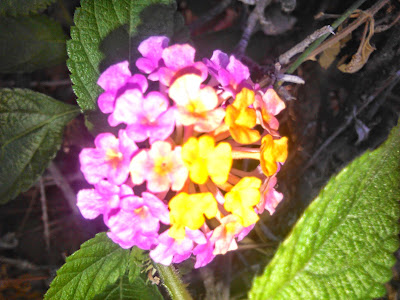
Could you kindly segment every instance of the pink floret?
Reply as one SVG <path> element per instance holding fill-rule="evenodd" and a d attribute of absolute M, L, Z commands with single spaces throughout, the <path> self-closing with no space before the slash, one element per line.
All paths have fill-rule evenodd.
<path fill-rule="evenodd" d="M 192 252 L 195 243 L 200 244 L 207 243 L 203 233 L 198 230 L 192 230 L 186 229 L 186 237 L 182 240 L 176 240 L 170 237 L 168 233 L 169 230 L 166 231 L 159 236 L 159 243 L 155 249 L 150 252 L 150 257 L 156 262 L 160 263 L 164 265 L 169 265 L 172 263 L 179 263 L 189 258 Z"/>
<path fill-rule="evenodd" d="M 77 197 L 77 205 L 83 217 L 87 219 L 93 219 L 102 214 L 107 215 L 109 211 L 115 208 L 118 208 L 120 204 L 120 197 L 127 195 L 133 195 L 132 189 L 126 185 L 119 186 L 111 184 L 107 181 L 103 180 L 96 184 L 94 189 L 84 189 L 79 191 Z"/>
<path fill-rule="evenodd" d="M 163 50 L 162 57 L 166 67 L 161 67 L 159 70 L 159 81 L 166 86 L 170 86 L 177 77 L 186 73 L 194 73 L 200 76 L 203 82 L 207 78 L 208 74 L 207 67 L 201 62 L 194 62 L 195 54 L 195 49 L 191 46 L 187 44 L 179 45 L 181 44 L 177 44 L 169 47 Z"/>
<path fill-rule="evenodd" d="M 162 64 L 162 54 L 163 50 L 168 46 L 169 40 L 166 36 L 154 36 L 145 40 L 139 45 L 138 49 L 140 53 L 144 56 L 136 60 L 136 65 L 139 70 L 147 74 L 149 74 L 148 77 L 149 80 L 156 81 L 158 80 L 158 69 Z"/>
<path fill-rule="evenodd" d="M 98 135 L 95 140 L 95 144 L 96 148 L 84 148 L 79 155 L 81 170 L 84 175 L 86 180 L 91 184 L 95 184 L 104 179 L 108 179 L 113 184 L 119 185 L 125 182 L 129 174 L 129 165 L 133 154 L 138 148 L 134 142 L 126 134 L 125 130 L 120 130 L 118 140 L 112 133 L 103 133 Z"/>
<path fill-rule="evenodd" d="M 165 224 L 169 224 L 169 212 L 167 206 L 159 199 L 150 193 L 144 192 L 141 197 L 133 196 L 124 197 L 121 201 L 120 210 L 109 217 L 106 223 L 110 230 L 108 235 L 113 241 L 117 243 L 123 248 L 129 248 L 136 245 L 142 249 L 148 250 L 158 243 L 158 233 L 160 225 L 160 221 Z"/>
<path fill-rule="evenodd" d="M 115 110 L 113 115 L 117 123 L 124 123 L 128 125 L 126 131 L 129 137 L 135 141 L 140 142 L 150 138 L 150 142 L 151 144 L 158 140 L 164 140 L 170 136 L 174 129 L 175 125 L 175 111 L 173 108 L 169 108 L 169 101 L 164 95 L 159 92 L 154 91 L 149 93 L 144 97 L 140 91 L 136 89 L 132 90 L 128 90 L 117 99 Z"/>
<path fill-rule="evenodd" d="M 215 50 L 210 60 L 208 59 L 204 59 L 205 64 L 208 68 L 209 72 L 221 85 L 223 87 L 233 95 L 240 91 L 243 85 L 246 85 L 246 81 L 250 78 L 249 68 L 242 63 L 232 55 L 230 57 L 225 53 L 219 50 Z"/>

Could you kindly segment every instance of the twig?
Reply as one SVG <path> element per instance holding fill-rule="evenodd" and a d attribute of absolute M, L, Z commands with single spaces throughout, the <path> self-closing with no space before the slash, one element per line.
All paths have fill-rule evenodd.
<path fill-rule="evenodd" d="M 400 20 L 400 12 L 399 12 L 392 22 L 390 24 L 384 25 L 380 25 L 376 26 L 374 31 L 376 32 L 374 33 L 379 33 L 385 31 L 389 29 L 394 25 Z"/>
<path fill-rule="evenodd" d="M 2 256 L 0 256 L 0 261 L 1 263 L 11 265 L 20 269 L 25 270 L 34 270 L 45 269 L 48 267 L 40 266 L 40 267 L 26 260 L 17 259 L 9 258 Z"/>
<path fill-rule="evenodd" d="M 372 95 L 368 97 L 366 101 L 357 109 L 355 113 L 353 113 L 346 119 L 345 123 L 336 130 L 318 149 L 313 155 L 302 170 L 299 172 L 299 176 L 305 172 L 308 168 L 312 166 L 323 150 L 339 135 L 343 132 L 362 111 L 384 91 L 386 95 L 391 91 L 396 84 L 400 81 L 400 69 L 395 75 L 385 82 L 381 88 Z"/>
<path fill-rule="evenodd" d="M 289 63 L 291 58 L 297 54 L 304 51 L 309 45 L 322 36 L 329 33 L 334 34 L 333 28 L 329 25 L 327 25 L 317 30 L 305 39 L 283 54 L 279 56 L 279 62 L 281 65 L 285 65 Z"/>
<path fill-rule="evenodd" d="M 253 32 L 258 20 L 263 16 L 265 8 L 270 4 L 272 0 L 259 0 L 250 15 L 247 22 L 247 25 L 239 42 L 234 52 L 239 59 L 244 54 L 246 49 L 248 45 L 249 40 Z"/>
<path fill-rule="evenodd" d="M 319 54 L 332 46 L 345 37 L 364 23 L 372 16 L 376 14 L 381 8 L 387 4 L 391 0 L 382 0 L 377 3 L 369 9 L 362 14 L 360 14 L 359 18 L 354 21 L 348 26 L 341 31 L 335 36 L 330 39 L 320 46 L 318 47 L 307 56 L 305 60 L 306 60 Z"/>
<path fill-rule="evenodd" d="M 219 4 L 195 21 L 188 26 L 190 31 L 193 33 L 196 30 L 213 19 L 215 17 L 220 14 L 231 4 L 232 0 L 224 0 L 219 3 Z"/>
<path fill-rule="evenodd" d="M 221 295 L 221 299 L 224 300 L 229 300 L 230 298 L 230 285 L 231 281 L 232 265 L 232 253 L 230 252 L 226 253 L 223 258 L 224 260 L 225 268 L 225 275 L 223 279 L 223 285 Z"/>
<path fill-rule="evenodd" d="M 312 52 L 329 36 L 329 33 L 327 33 L 322 36 L 312 43 L 298 58 L 288 69 L 288 70 L 285 72 L 290 74 L 294 72 L 306 59 L 310 54 Z M 334 22 L 331 26 L 334 30 L 350 16 L 353 12 L 355 10 L 365 2 L 367 0 L 359 0 L 353 4 L 343 15 Z M 386 2 L 390 0 L 380 0 Z"/>
<path fill-rule="evenodd" d="M 52 176 L 57 186 L 59 187 L 68 203 L 73 213 L 73 214 L 78 215 L 80 214 L 78 209 L 76 205 L 76 196 L 74 191 L 71 187 L 67 180 L 64 177 L 57 167 L 54 162 L 51 162 L 48 168 L 48 170 Z"/>
<path fill-rule="evenodd" d="M 71 80 L 69 79 L 62 79 L 64 80 L 42 81 L 33 81 L 29 83 L 29 86 L 32 87 L 42 86 L 45 87 L 50 87 L 67 86 L 72 84 Z M 16 81 L 5 81 L 3 82 L 5 86 L 12 86 L 16 85 Z"/>
<path fill-rule="evenodd" d="M 48 250 L 50 249 L 50 238 L 49 229 L 48 218 L 46 198 L 45 190 L 42 177 L 39 180 L 40 192 L 40 196 L 42 212 L 42 218 L 44 229 L 44 237 L 47 251 Z"/>
<path fill-rule="evenodd" d="M 212 269 L 208 268 L 200 268 L 199 271 L 200 271 L 200 275 L 203 281 L 204 286 L 206 291 L 206 295 L 205 299 L 214 300 L 218 299 L 219 298 L 219 294 L 217 288 L 216 290 L 215 281 L 216 283 L 215 278 Z"/>

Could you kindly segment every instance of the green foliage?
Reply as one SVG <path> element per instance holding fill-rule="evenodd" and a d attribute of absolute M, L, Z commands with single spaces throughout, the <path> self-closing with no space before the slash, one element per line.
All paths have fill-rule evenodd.
<path fill-rule="evenodd" d="M 66 56 L 66 37 L 60 25 L 46 16 L 27 16 L 23 17 L 4 17 L 0 18 L 0 73 L 30 72 L 61 63 L 65 62 Z"/>
<path fill-rule="evenodd" d="M 383 296 L 385 292 L 384 284 L 392 277 L 391 268 L 395 262 L 394 253 L 399 245 L 397 235 L 399 231 L 398 220 L 400 215 L 398 202 L 400 198 L 399 184 L 400 180 L 399 168 L 400 156 L 400 125 L 394 129 L 385 144 L 375 151 L 366 153 L 354 161 L 340 172 L 336 177 L 331 179 L 328 184 L 305 212 L 292 231 L 290 235 L 283 243 L 261 277 L 256 278 L 249 299 L 366 299 Z"/>
<path fill-rule="evenodd" d="M 143 251 L 143 250 L 137 247 L 133 247 L 130 254 L 129 259 L 129 281 L 132 282 L 138 277 L 140 273 L 143 266 L 143 262 L 147 259 L 148 259 L 148 255 L 146 256 Z"/>
<path fill-rule="evenodd" d="M 66 259 L 66 263 L 58 270 L 57 275 L 46 294 L 44 299 L 61 299 L 65 300 L 72 299 L 76 300 L 83 299 L 92 299 L 95 295 L 100 293 L 105 290 L 107 286 L 114 283 L 118 278 L 124 274 L 128 265 L 129 254 L 129 250 L 123 249 L 117 244 L 113 243 L 107 236 L 106 233 L 100 233 L 90 240 L 81 245 L 81 248 Z"/>
<path fill-rule="evenodd" d="M 100 0 L 81 0 L 81 7 L 76 10 L 74 18 L 75 26 L 71 28 L 71 40 L 67 42 L 67 49 L 69 58 L 67 62 L 68 67 L 71 72 L 71 79 L 73 83 L 73 88 L 78 98 L 78 103 L 84 111 L 96 109 L 97 96 L 101 93 L 101 88 L 96 83 L 100 74 L 100 70 L 106 69 L 110 65 L 125 60 L 129 60 L 132 67 L 138 54 L 137 47 L 144 38 L 153 35 L 164 35 L 172 37 L 182 30 L 183 18 L 175 12 L 176 6 L 175 1 L 171 0 L 122 0 L 118 1 Z"/>
<path fill-rule="evenodd" d="M 114 284 L 107 287 L 101 294 L 97 295 L 94 299 L 99 300 L 153 300 L 164 299 L 158 290 L 157 286 L 146 283 L 142 276 L 137 277 L 132 283 L 127 276 L 121 276 Z"/>
<path fill-rule="evenodd" d="M 0 89 L 0 199 L 0 203 L 4 203 L 15 197 L 21 192 L 29 188 L 45 170 L 48 164 L 54 157 L 61 144 L 65 125 L 76 116 L 79 112 L 78 108 L 55 100 L 43 94 L 23 89 Z"/>
<path fill-rule="evenodd" d="M 43 10 L 48 6 L 57 0 L 2 0 L 0 3 L 0 15 L 9 15 L 13 16 L 22 15 L 26 15 L 31 13 L 35 13 L 39 12 Z"/>

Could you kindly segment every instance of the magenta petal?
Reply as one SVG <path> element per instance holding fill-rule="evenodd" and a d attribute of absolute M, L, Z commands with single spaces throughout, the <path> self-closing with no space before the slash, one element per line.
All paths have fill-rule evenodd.
<path fill-rule="evenodd" d="M 175 254 L 172 261 L 174 263 L 179 263 L 187 259 L 191 256 L 191 251 L 187 251 L 189 252 L 186 252 L 182 254 Z"/>
<path fill-rule="evenodd" d="M 218 67 L 218 69 L 222 68 L 226 68 L 229 62 L 229 58 L 227 54 L 219 50 L 215 50 L 214 49 L 213 54 L 210 60 L 212 62 Z"/>
<path fill-rule="evenodd" d="M 147 90 L 148 86 L 148 84 L 147 80 L 145 76 L 141 74 L 135 74 L 127 80 L 127 84 L 129 89 L 137 88 L 138 89 L 143 93 Z"/>
<path fill-rule="evenodd" d="M 153 215 L 157 217 L 161 222 L 165 224 L 169 224 L 170 223 L 168 207 L 158 198 L 152 194 L 151 193 L 144 192 L 142 195 L 143 200 L 149 208 L 152 214 Z"/>
<path fill-rule="evenodd" d="M 143 101 L 143 113 L 153 119 L 156 119 L 157 117 L 168 109 L 169 103 L 168 99 L 162 94 L 159 92 L 154 91 L 149 93 L 148 93 L 146 97 Z"/>
<path fill-rule="evenodd" d="M 123 61 L 123 62 L 113 65 L 106 69 L 100 76 L 97 82 L 97 84 L 101 86 L 105 91 L 115 91 L 124 85 L 126 81 L 131 75 L 129 68 L 129 61 Z"/>
<path fill-rule="evenodd" d="M 162 244 L 158 244 L 156 248 L 150 251 L 150 257 L 156 262 L 167 266 L 171 264 L 172 263 L 173 255 L 172 251 L 170 251 L 170 248 L 166 245 Z"/>
<path fill-rule="evenodd" d="M 153 61 L 147 58 L 138 58 L 136 62 L 136 65 L 139 70 L 144 73 L 148 74 L 152 72 L 156 69 L 158 65 L 154 64 Z"/>
<path fill-rule="evenodd" d="M 146 140 L 148 137 L 147 131 L 147 127 L 146 125 L 138 124 L 131 124 L 127 126 L 126 131 L 128 136 L 133 140 L 137 142 L 141 142 Z"/>
<path fill-rule="evenodd" d="M 193 241 L 194 241 L 199 244 L 203 244 L 207 242 L 206 237 L 205 239 L 204 233 L 203 233 L 199 230 L 194 230 L 186 229 L 186 234 L 187 238 Z"/>
<path fill-rule="evenodd" d="M 169 47 L 165 49 L 162 53 L 162 57 L 164 60 L 166 66 L 171 69 L 176 70 L 192 65 L 194 62 L 195 53 L 195 49 L 191 46 L 187 44 L 179 45 L 181 44 L 177 44 Z"/>
<path fill-rule="evenodd" d="M 155 141 L 160 140 L 164 140 L 168 138 L 172 133 L 175 127 L 175 121 L 176 117 L 175 112 L 177 111 L 173 108 L 171 108 L 157 118 L 157 126 L 152 128 L 152 129 L 149 135 L 150 135 L 150 142 L 152 145 Z"/>
<path fill-rule="evenodd" d="M 102 150 L 97 149 L 85 148 L 80 153 L 79 158 L 82 172 L 84 176 L 88 183 L 92 184 L 96 184 L 102 179 L 107 177 L 107 173 L 109 168 L 106 164 L 104 158 L 106 153 Z"/>
<path fill-rule="evenodd" d="M 117 99 L 116 102 L 115 109 L 112 115 L 114 119 L 127 124 L 136 123 L 138 114 L 142 112 L 142 107 L 143 97 L 141 92 L 137 89 L 131 89 L 133 90 L 128 90 Z"/>
<path fill-rule="evenodd" d="M 161 57 L 163 49 L 167 47 L 169 42 L 169 38 L 164 36 L 152 36 L 140 43 L 139 47 L 138 48 L 139 52 L 145 57 L 147 57 L 154 60 L 162 58 Z"/>
<path fill-rule="evenodd" d="M 230 56 L 229 63 L 227 67 L 226 68 L 231 74 L 236 84 L 240 84 L 241 82 L 246 80 L 248 79 L 250 75 L 248 67 L 243 64 L 237 59 L 234 56 Z"/>
<path fill-rule="evenodd" d="M 83 217 L 87 219 L 94 219 L 105 211 L 107 207 L 107 202 L 103 201 L 103 197 L 94 189 L 83 189 L 78 192 L 77 197 L 77 205 Z"/>
<path fill-rule="evenodd" d="M 250 231 L 254 228 L 255 224 L 251 225 L 247 227 L 246 227 L 239 233 L 237 237 L 237 241 L 240 241 L 249 234 Z"/>
<path fill-rule="evenodd" d="M 98 104 L 100 111 L 102 111 L 104 113 L 112 113 L 114 109 L 115 99 L 115 94 L 116 93 L 107 91 L 101 94 L 98 99 Z"/>

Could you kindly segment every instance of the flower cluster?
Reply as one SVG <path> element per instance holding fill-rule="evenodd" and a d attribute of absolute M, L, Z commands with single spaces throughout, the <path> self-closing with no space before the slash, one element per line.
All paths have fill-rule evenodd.
<path fill-rule="evenodd" d="M 78 194 L 77 204 L 84 218 L 92 219 L 102 215 L 109 229 L 108 236 L 123 248 L 136 246 L 149 251 L 152 260 L 167 265 L 183 261 L 192 255 L 196 256 L 196 268 L 206 265 L 217 255 L 237 248 L 237 243 L 249 233 L 265 208 L 271 215 L 284 196 L 275 190 L 276 174 L 287 157 L 287 138 L 278 136 L 279 123 L 275 116 L 286 106 L 271 87 L 262 89 L 251 81 L 248 68 L 234 57 L 216 50 L 210 59 L 195 62 L 195 49 L 188 44 L 168 46 L 169 39 L 160 35 L 146 39 L 141 43 L 138 49 L 142 56 L 135 63 L 141 74 L 132 74 L 127 61 L 112 65 L 100 75 L 98 83 L 105 91 L 99 96 L 98 105 L 103 113 L 107 114 L 110 126 L 121 126 L 117 137 L 110 133 L 99 134 L 95 139 L 95 148 L 84 148 L 80 154 L 81 169 L 86 179 L 95 188 L 81 190 Z M 258 167 L 250 171 L 244 169 L 248 164 L 247 160 L 255 160 Z"/>

